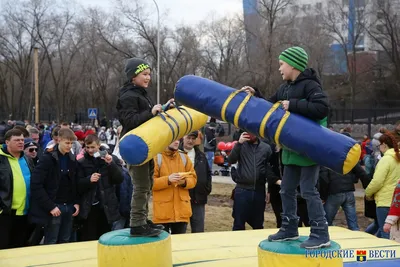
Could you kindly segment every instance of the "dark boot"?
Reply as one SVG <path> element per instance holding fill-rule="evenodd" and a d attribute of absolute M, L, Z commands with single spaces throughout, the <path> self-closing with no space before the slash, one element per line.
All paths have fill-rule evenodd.
<path fill-rule="evenodd" d="M 160 230 L 164 230 L 165 228 L 163 225 L 159 224 L 154 224 L 151 220 L 147 220 L 147 223 L 151 228 Z"/>
<path fill-rule="evenodd" d="M 130 227 L 130 235 L 134 237 L 156 237 L 160 235 L 162 231 L 162 230 L 152 228 L 147 224 L 144 225 L 135 227 Z"/>
<path fill-rule="evenodd" d="M 268 239 L 270 241 L 277 241 L 275 242 L 282 241 L 296 240 L 299 238 L 298 229 L 298 220 L 294 219 L 291 219 L 291 220 L 287 217 L 282 217 L 282 225 L 278 232 L 275 234 L 269 236 Z"/>
<path fill-rule="evenodd" d="M 316 249 L 330 246 L 330 238 L 328 230 L 328 223 L 325 221 L 318 222 L 314 221 L 311 221 L 311 232 L 308 239 L 300 244 L 301 249 L 302 248 L 309 249 Z"/>

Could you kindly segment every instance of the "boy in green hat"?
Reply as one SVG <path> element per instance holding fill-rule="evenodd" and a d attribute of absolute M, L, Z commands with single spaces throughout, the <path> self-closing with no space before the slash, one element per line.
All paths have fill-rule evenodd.
<path fill-rule="evenodd" d="M 311 232 L 309 238 L 300 245 L 303 248 L 311 249 L 330 246 L 330 239 L 328 231 L 328 226 L 325 216 L 323 205 L 316 187 L 319 175 L 320 166 L 315 163 L 308 158 L 288 149 L 283 148 L 282 161 L 284 168 L 284 173 L 281 184 L 281 195 L 283 212 L 282 215 L 282 226 L 278 232 L 268 237 L 268 241 L 281 241 L 294 240 L 299 238 L 298 231 L 298 218 L 296 214 L 297 205 L 296 198 L 296 188 L 300 185 L 301 196 L 307 201 L 308 216 L 310 220 Z M 291 47 L 282 52 L 279 58 L 279 62 L 280 66 L 279 70 L 285 83 L 281 85 L 275 94 L 268 101 L 275 103 L 281 100 L 282 107 L 287 111 L 301 115 L 321 124 L 321 121 L 326 121 L 328 114 L 328 107 L 327 98 L 322 90 L 320 82 L 314 70 L 307 67 L 308 61 L 308 56 L 304 49 L 300 47 Z"/>

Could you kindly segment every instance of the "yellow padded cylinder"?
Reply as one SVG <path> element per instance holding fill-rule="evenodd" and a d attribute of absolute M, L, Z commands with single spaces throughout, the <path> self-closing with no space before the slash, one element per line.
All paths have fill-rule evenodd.
<path fill-rule="evenodd" d="M 261 242 L 258 247 L 258 267 L 286 267 L 290 266 L 303 267 L 343 267 L 343 259 L 336 257 L 322 257 L 324 256 L 315 257 L 314 254 L 307 254 L 305 249 L 300 248 L 300 243 L 306 240 L 309 237 L 301 237 L 297 240 L 280 242 L 269 242 L 267 239 Z M 330 250 L 333 251 L 338 251 L 341 245 L 331 240 L 331 247 L 320 249 L 320 252 L 326 252 Z"/>
<path fill-rule="evenodd" d="M 195 110 L 182 106 L 178 108 L 174 108 L 167 111 L 163 112 L 152 118 L 136 128 L 126 133 L 121 139 L 119 145 L 119 150 L 122 157 L 127 164 L 138 166 L 142 165 L 153 159 L 158 154 L 165 150 L 173 141 L 178 140 L 193 131 L 201 129 L 207 122 L 208 116 Z"/>
<path fill-rule="evenodd" d="M 172 267 L 172 261 L 171 238 L 167 232 L 163 231 L 161 235 L 157 237 L 130 237 L 130 229 L 124 229 L 122 230 L 118 230 L 107 233 L 101 236 L 98 242 L 98 267 L 109 267 L 113 266 L 124 267 L 142 266 L 151 267 Z"/>

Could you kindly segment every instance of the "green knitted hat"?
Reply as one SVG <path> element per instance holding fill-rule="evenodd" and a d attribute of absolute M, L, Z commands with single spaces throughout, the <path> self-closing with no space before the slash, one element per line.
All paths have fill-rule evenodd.
<path fill-rule="evenodd" d="M 279 59 L 285 62 L 291 66 L 301 71 L 302 72 L 306 69 L 308 62 L 308 56 L 306 52 L 303 48 L 299 47 L 291 47 L 283 51 L 279 57 Z"/>

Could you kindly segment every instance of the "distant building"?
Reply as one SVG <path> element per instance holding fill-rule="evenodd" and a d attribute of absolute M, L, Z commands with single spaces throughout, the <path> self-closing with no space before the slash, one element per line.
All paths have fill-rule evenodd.
<path fill-rule="evenodd" d="M 257 34 L 258 34 L 260 27 L 260 18 L 258 12 L 258 4 L 259 0 L 243 0 L 244 21 L 246 32 L 246 37 L 247 51 L 249 58 L 253 61 L 257 56 L 258 50 L 259 50 Z"/>
<path fill-rule="evenodd" d="M 341 4 L 342 14 L 337 13 L 338 19 L 338 28 L 341 30 L 340 35 L 344 37 L 348 52 L 352 53 L 353 43 L 356 41 L 355 49 L 357 53 L 357 61 L 362 62 L 363 66 L 357 66 L 357 70 L 361 72 L 365 71 L 366 66 L 374 64 L 378 60 L 384 57 L 380 54 L 383 54 L 381 46 L 370 36 L 365 31 L 358 36 L 357 40 L 353 40 L 354 32 L 357 28 L 358 21 L 361 20 L 368 25 L 374 25 L 378 30 L 382 30 L 383 25 L 378 19 L 382 18 L 383 14 L 378 7 L 383 5 L 391 0 L 342 0 L 338 2 Z M 327 9 L 332 5 L 332 1 L 320 0 L 298 0 L 293 2 L 294 4 L 288 7 L 286 12 L 290 12 L 296 14 L 297 20 L 307 16 L 318 16 L 318 10 Z M 330 46 L 331 48 L 328 56 L 329 61 L 324 70 L 324 74 L 330 74 L 334 75 L 347 73 L 348 69 L 343 44 L 334 41 Z M 258 4 L 259 0 L 243 0 L 244 16 L 245 25 L 246 29 L 259 29 L 261 21 L 257 12 Z M 256 54 L 257 48 L 257 39 L 250 34 L 247 34 L 247 44 L 249 55 Z M 394 8 L 400 8 L 396 6 Z"/>

